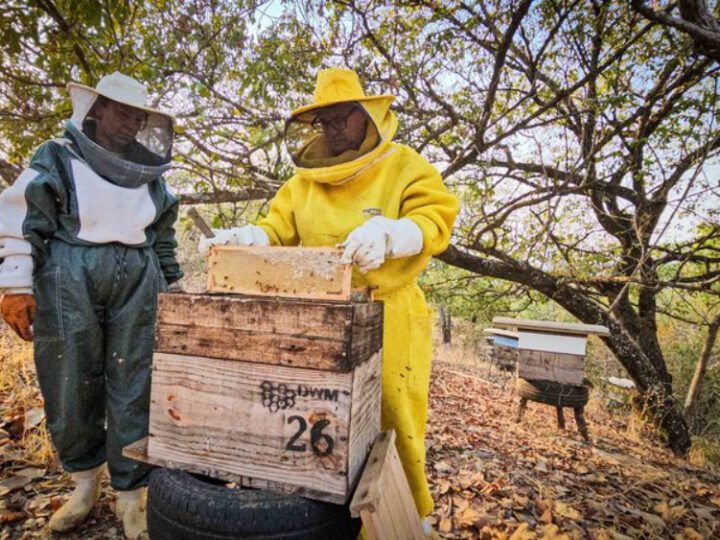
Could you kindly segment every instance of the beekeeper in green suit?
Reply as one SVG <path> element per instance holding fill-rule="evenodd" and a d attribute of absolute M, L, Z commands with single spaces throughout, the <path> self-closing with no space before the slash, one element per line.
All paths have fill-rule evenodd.
<path fill-rule="evenodd" d="M 172 116 L 148 107 L 146 87 L 132 78 L 117 72 L 102 78 L 96 88 L 70 83 L 68 87 L 74 109 L 62 138 L 47 141 L 35 152 L 28 167 L 11 186 L 0 194 L 0 291 L 4 292 L 1 308 L 3 318 L 24 340 L 33 341 L 36 366 L 51 436 L 65 470 L 71 474 L 76 486 L 68 501 L 52 516 L 48 526 L 55 531 L 69 531 L 85 519 L 100 495 L 102 467 L 107 462 L 112 485 L 118 492 L 117 510 L 127 539 L 145 538 L 147 525 L 142 498 L 150 468 L 121 456 L 121 448 L 147 435 L 150 374 L 157 295 L 182 276 L 176 258 L 175 222 L 179 203 L 161 176 L 170 168 L 173 127 Z"/>

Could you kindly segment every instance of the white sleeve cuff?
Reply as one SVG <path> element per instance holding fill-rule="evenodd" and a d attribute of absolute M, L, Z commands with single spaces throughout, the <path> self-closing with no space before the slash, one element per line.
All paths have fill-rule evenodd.
<path fill-rule="evenodd" d="M 0 289 L 31 289 L 33 281 L 32 277 L 33 273 L 33 261 L 31 256 L 26 254 L 7 255 L 0 266 Z"/>
<path fill-rule="evenodd" d="M 4 295 L 23 294 L 28 294 L 32 296 L 33 292 L 32 288 L 9 288 L 2 291 Z"/>
<path fill-rule="evenodd" d="M 11 237 L 0 238 L 0 260 L 13 255 L 31 255 L 31 244 L 27 241 L 23 239 Z"/>

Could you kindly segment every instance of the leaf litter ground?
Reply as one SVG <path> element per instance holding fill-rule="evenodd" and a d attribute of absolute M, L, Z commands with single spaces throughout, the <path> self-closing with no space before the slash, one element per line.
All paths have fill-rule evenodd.
<path fill-rule="evenodd" d="M 536 538 L 555 539 L 597 539 L 662 538 L 685 539 L 720 538 L 720 475 L 713 471 L 691 467 L 688 462 L 665 451 L 657 442 L 642 440 L 631 431 L 627 413 L 610 413 L 598 401 L 586 413 L 593 444 L 584 444 L 570 419 L 564 432 L 557 427 L 554 408 L 531 402 L 521 423 L 515 423 L 517 401 L 512 377 L 480 363 L 470 367 L 436 361 L 433 369 L 427 438 L 428 454 L 428 475 L 436 505 L 431 520 L 440 537 L 527 540 Z M 12 387 L 6 385 L 0 396 L 0 540 L 46 538 L 85 539 L 121 539 L 121 525 L 114 519 L 114 496 L 106 483 L 102 499 L 83 526 L 72 534 L 51 535 L 46 527 L 50 514 L 60 506 L 73 487 L 53 456 L 41 447 L 45 429 L 40 396 L 27 374 Z"/>

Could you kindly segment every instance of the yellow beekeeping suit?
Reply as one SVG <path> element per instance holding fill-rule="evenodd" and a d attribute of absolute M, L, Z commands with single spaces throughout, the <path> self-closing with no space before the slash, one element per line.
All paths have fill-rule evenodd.
<path fill-rule="evenodd" d="M 362 99 L 349 95 L 364 108 L 376 126 L 381 140 L 371 151 L 347 162 L 324 167 L 298 168 L 295 176 L 281 187 L 272 201 L 268 215 L 257 224 L 264 229 L 273 245 L 335 246 L 343 242 L 350 232 L 376 214 L 392 219 L 409 218 L 421 229 L 423 237 L 423 249 L 418 255 L 387 261 L 379 268 L 362 275 L 355 269 L 353 275 L 353 286 L 376 286 L 375 298 L 384 302 L 384 321 L 382 407 L 382 428 L 396 430 L 398 449 L 420 516 L 428 515 L 433 506 L 425 475 L 425 457 L 424 434 L 426 422 L 431 355 L 431 313 L 416 279 L 434 255 L 443 251 L 447 246 L 458 209 L 457 199 L 447 191 L 437 170 L 414 150 L 391 141 L 398 125 L 395 116 L 389 109 L 392 99 L 385 96 Z M 358 77 L 350 70 L 327 70 L 320 75 L 327 78 Z"/>

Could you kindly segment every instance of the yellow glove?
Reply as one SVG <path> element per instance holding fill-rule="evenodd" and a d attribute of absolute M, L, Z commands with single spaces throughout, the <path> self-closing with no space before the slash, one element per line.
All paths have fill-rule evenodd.
<path fill-rule="evenodd" d="M 19 337 L 26 341 L 33 341 L 32 325 L 35 319 L 36 307 L 36 303 L 33 294 L 6 294 L 3 298 L 0 308 L 4 321 L 14 330 Z"/>

